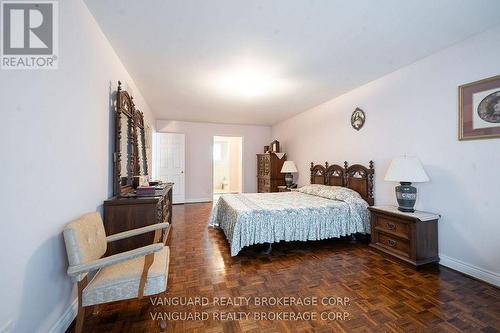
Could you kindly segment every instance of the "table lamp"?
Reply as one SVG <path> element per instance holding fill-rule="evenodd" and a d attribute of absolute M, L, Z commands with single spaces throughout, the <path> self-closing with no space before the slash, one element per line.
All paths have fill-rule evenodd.
<path fill-rule="evenodd" d="M 285 173 L 285 181 L 286 185 L 288 188 L 292 186 L 293 182 L 293 177 L 292 173 L 294 173 L 298 172 L 298 171 L 293 161 L 285 161 L 282 167 L 281 172 L 281 173 Z"/>
<path fill-rule="evenodd" d="M 384 180 L 389 181 L 396 181 L 401 183 L 395 189 L 396 196 L 399 207 L 397 209 L 403 212 L 415 212 L 414 207 L 417 196 L 417 189 L 410 184 L 413 182 L 426 182 L 430 180 L 424 169 L 418 157 L 406 156 L 397 157 L 393 159 L 386 173 Z"/>

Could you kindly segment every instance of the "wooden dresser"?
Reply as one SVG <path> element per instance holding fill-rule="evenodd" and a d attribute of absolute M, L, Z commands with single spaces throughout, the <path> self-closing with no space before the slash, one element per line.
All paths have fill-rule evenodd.
<path fill-rule="evenodd" d="M 407 213 L 399 211 L 396 206 L 373 206 L 368 208 L 371 212 L 371 241 L 370 246 L 413 265 L 418 266 L 433 262 L 439 262 L 438 251 L 438 229 L 437 224 L 440 217 L 438 214 L 416 211 L 413 213 Z"/>
<path fill-rule="evenodd" d="M 162 185 L 162 190 L 156 190 L 155 196 L 147 197 L 135 197 L 129 198 L 116 196 L 109 199 L 104 202 L 104 223 L 106 234 L 109 235 L 157 223 L 166 222 L 171 223 L 172 219 L 172 184 Z M 149 233 L 122 240 L 116 241 L 108 244 L 108 250 L 105 254 L 110 255 L 140 247 L 152 244 L 154 235 L 154 232 Z M 169 227 L 165 232 L 164 239 L 166 240 L 171 228 Z"/>
<path fill-rule="evenodd" d="M 281 170 L 286 157 L 280 159 L 277 155 L 273 153 L 267 154 L 257 154 L 257 169 L 258 191 L 259 193 L 266 192 L 278 192 L 278 186 L 285 186 L 285 175 L 281 173 Z"/>

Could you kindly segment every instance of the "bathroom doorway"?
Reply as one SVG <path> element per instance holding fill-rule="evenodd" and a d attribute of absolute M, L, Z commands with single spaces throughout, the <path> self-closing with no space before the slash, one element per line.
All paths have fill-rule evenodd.
<path fill-rule="evenodd" d="M 214 201 L 217 201 L 219 196 L 222 194 L 231 193 L 242 193 L 242 137 L 214 136 L 213 141 L 213 189 Z"/>

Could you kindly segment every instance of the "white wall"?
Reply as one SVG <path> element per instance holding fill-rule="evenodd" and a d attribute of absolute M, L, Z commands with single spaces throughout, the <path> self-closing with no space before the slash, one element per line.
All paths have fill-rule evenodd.
<path fill-rule="evenodd" d="M 112 194 L 112 134 L 110 93 L 116 90 L 116 80 L 126 81 L 135 98 L 135 102 L 145 114 L 147 121 L 152 124 L 153 117 L 142 96 L 82 1 L 78 0 L 59 1 L 60 31 L 60 61 L 58 70 L 48 71 L 0 71 L 0 107 L 3 123 L 0 142 L 0 168 L 3 180 L 0 202 L 2 214 L 0 229 L 0 259 L 2 270 L 0 277 L 0 330 L 12 319 L 14 332 L 47 332 L 54 326 L 76 297 L 73 286 L 66 274 L 67 260 L 61 232 L 63 225 L 86 212 L 100 210 L 103 201 Z M 66 312 L 69 321 L 72 312 Z"/>
<path fill-rule="evenodd" d="M 430 183 L 418 184 L 419 194 L 417 208 L 443 214 L 439 224 L 439 244 L 442 263 L 499 285 L 500 281 L 500 176 L 500 139 L 481 140 L 461 142 L 457 141 L 457 87 L 462 84 L 500 74 L 500 27 L 497 27 L 399 70 L 278 124 L 273 127 L 273 136 L 280 141 L 290 160 L 294 160 L 299 168 L 299 184 L 309 183 L 309 162 L 321 162 L 340 163 L 344 161 L 366 163 L 371 159 L 375 161 L 376 176 L 375 189 L 376 204 L 395 204 L 394 183 L 384 182 L 383 177 L 392 157 L 406 153 L 418 156 L 422 161 L 431 179 Z M 359 133 L 350 127 L 350 116 L 353 110 L 359 106 L 366 111 L 366 125 Z"/>
<path fill-rule="evenodd" d="M 158 132 L 184 133 L 186 138 L 186 160 L 185 183 L 186 202 L 190 202 L 211 200 L 213 183 L 212 182 L 212 145 L 214 136 L 238 136 L 243 137 L 243 177 L 242 192 L 257 192 L 256 169 L 256 154 L 263 152 L 263 147 L 271 142 L 271 127 L 267 126 L 237 125 L 222 124 L 195 122 L 189 122 L 162 120 L 156 121 L 156 128 Z"/>

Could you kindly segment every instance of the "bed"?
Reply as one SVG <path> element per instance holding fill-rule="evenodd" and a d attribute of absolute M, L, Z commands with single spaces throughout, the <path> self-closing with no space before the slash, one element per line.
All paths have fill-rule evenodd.
<path fill-rule="evenodd" d="M 231 256 L 236 256 L 242 248 L 256 244 L 273 243 L 284 241 L 304 241 L 325 239 L 351 235 L 358 233 L 366 234 L 370 232 L 370 215 L 367 207 L 374 204 L 373 187 L 374 166 L 371 160 L 368 167 L 358 164 L 350 166 L 345 161 L 344 166 L 333 164 L 317 165 L 311 163 L 310 185 L 305 186 L 295 191 L 289 192 L 234 194 L 222 195 L 212 209 L 209 225 L 213 227 L 222 229 L 230 245 Z"/>

